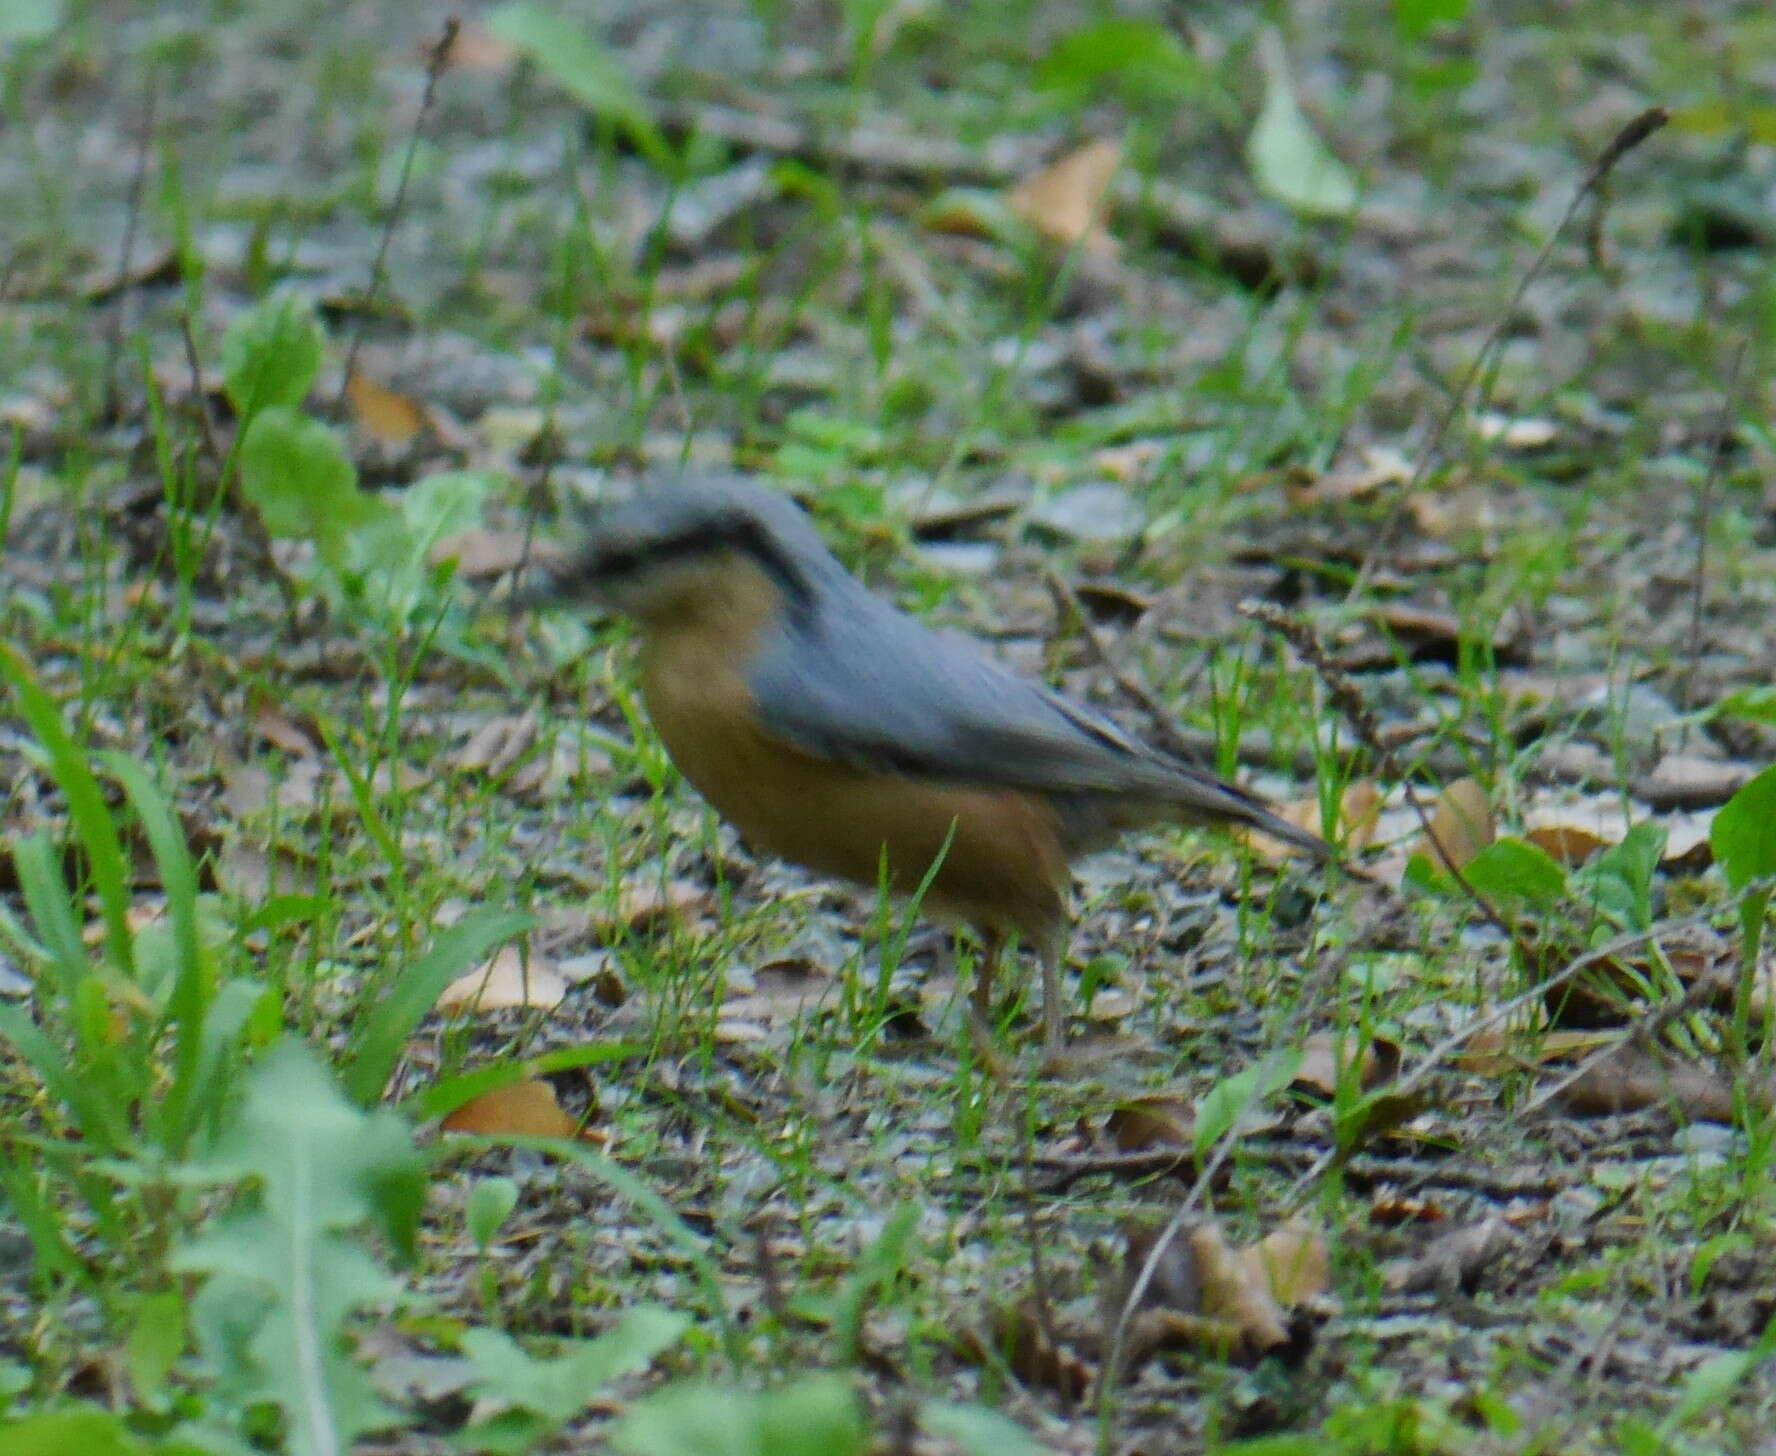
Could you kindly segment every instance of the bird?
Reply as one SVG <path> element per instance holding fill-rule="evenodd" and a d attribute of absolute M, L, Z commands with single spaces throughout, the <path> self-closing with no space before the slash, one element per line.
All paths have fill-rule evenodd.
<path fill-rule="evenodd" d="M 911 895 L 929 878 L 920 911 L 973 925 L 984 937 L 971 1001 L 977 1027 L 991 1024 L 994 971 L 1009 938 L 1035 953 L 1042 971 L 1044 1052 L 1049 1063 L 1063 1062 L 1067 1035 L 1060 976 L 1067 937 L 1071 862 L 1135 830 L 1161 823 L 1246 825 L 1323 861 L 1331 851 L 1321 838 L 1281 818 L 1264 798 L 1132 738 L 1113 722 L 995 661 L 972 639 L 939 633 L 864 586 L 834 555 L 806 512 L 788 495 L 745 475 L 704 470 L 655 475 L 627 498 L 595 505 L 579 539 L 543 562 L 542 582 L 518 593 L 521 606 L 590 602 L 629 620 L 637 633 L 639 689 L 653 728 L 679 772 L 751 848 L 836 879 L 876 886 L 884 866 L 891 891 Z"/>

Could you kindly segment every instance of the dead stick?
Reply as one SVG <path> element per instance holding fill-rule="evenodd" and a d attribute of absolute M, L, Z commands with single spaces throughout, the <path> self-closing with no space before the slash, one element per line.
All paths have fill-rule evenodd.
<path fill-rule="evenodd" d="M 1383 522 L 1355 577 L 1346 600 L 1355 600 L 1368 585 L 1382 552 L 1387 548 L 1408 506 L 1490 356 L 1495 352 L 1526 293 L 1545 267 L 1582 205 L 1626 154 L 1668 123 L 1669 111 L 1656 106 L 1639 114 L 1619 131 L 1588 171 L 1555 228 L 1519 282 L 1504 310 L 1476 353 L 1422 451 L 1412 473 Z M 1483 389 L 1477 406 L 1483 409 L 1489 393 Z"/>
<path fill-rule="evenodd" d="M 336 421 L 342 413 L 355 364 L 374 305 L 386 274 L 386 260 L 394 232 L 403 210 L 417 151 L 432 107 L 438 83 L 446 68 L 460 29 L 460 21 L 454 16 L 446 20 L 439 40 L 429 57 L 422 100 L 409 137 L 397 185 L 372 266 L 369 285 L 348 349 L 339 389 L 332 404 L 329 416 Z"/>
<path fill-rule="evenodd" d="M 115 422 L 121 409 L 117 371 L 123 343 L 124 321 L 129 305 L 128 278 L 140 217 L 157 110 L 159 71 L 151 66 L 145 86 L 141 135 L 132 176 L 117 273 L 116 300 L 111 317 L 106 350 L 104 417 Z"/>
<path fill-rule="evenodd" d="M 1708 536 L 1711 523 L 1714 493 L 1723 470 L 1725 457 L 1732 432 L 1735 403 L 1742 368 L 1748 349 L 1748 341 L 1741 340 L 1731 360 L 1713 433 L 1712 447 L 1697 503 L 1696 549 L 1687 658 L 1678 695 L 1678 703 L 1687 712 L 1694 710 L 1693 691 L 1695 674 L 1702 647 L 1702 640 Z M 1686 722 L 1684 733 L 1686 739 L 1690 727 Z"/>

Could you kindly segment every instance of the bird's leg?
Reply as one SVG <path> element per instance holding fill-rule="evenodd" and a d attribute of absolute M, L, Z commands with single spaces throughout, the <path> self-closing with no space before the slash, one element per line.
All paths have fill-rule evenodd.
<path fill-rule="evenodd" d="M 1043 982 L 1044 1064 L 1060 1067 L 1065 1061 L 1066 1039 L 1066 1018 L 1061 985 L 1061 962 L 1065 936 L 1052 933 L 1042 938 L 1036 948 L 1040 957 Z"/>
<path fill-rule="evenodd" d="M 985 932 L 983 944 L 975 965 L 973 992 L 973 1014 L 981 1029 L 990 1031 L 993 1025 L 993 981 L 1003 944 L 1003 937 L 996 931 Z"/>

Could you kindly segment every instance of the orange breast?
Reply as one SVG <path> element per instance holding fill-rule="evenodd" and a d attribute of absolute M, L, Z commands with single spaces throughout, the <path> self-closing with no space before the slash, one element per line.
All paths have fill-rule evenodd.
<path fill-rule="evenodd" d="M 926 907 L 1000 931 L 1017 931 L 1027 942 L 1048 940 L 1062 923 L 1068 875 L 1058 816 L 1040 796 L 1019 791 L 952 785 L 863 770 L 816 757 L 771 737 L 760 728 L 750 691 L 733 664 L 731 645 L 678 633 L 643 646 L 641 688 L 655 727 L 678 769 L 753 847 L 826 874 L 874 886 L 885 849 L 891 887 L 899 893 L 914 891 L 940 853 L 945 857 L 925 901 Z"/>

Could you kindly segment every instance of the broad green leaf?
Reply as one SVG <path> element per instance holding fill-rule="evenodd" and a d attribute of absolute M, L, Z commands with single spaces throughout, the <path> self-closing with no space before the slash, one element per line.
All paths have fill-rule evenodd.
<path fill-rule="evenodd" d="M 389 507 L 358 489 L 356 472 L 335 430 L 284 406 L 263 409 L 248 428 L 239 453 L 243 493 L 258 512 L 271 536 L 313 541 L 325 559 L 340 560 L 349 536 L 393 515 Z"/>
<path fill-rule="evenodd" d="M 1537 846 L 1516 838 L 1502 838 L 1486 848 L 1467 865 L 1463 872 L 1470 885 L 1487 899 L 1521 901 L 1536 909 L 1547 910 L 1558 903 L 1566 891 L 1567 875 L 1561 865 Z"/>
<path fill-rule="evenodd" d="M 517 1184 L 510 1178 L 499 1176 L 479 1178 L 471 1188 L 465 1206 L 465 1224 L 471 1238 L 479 1251 L 485 1253 L 500 1228 L 516 1207 L 519 1195 Z"/>
<path fill-rule="evenodd" d="M 739 1389 L 694 1383 L 675 1385 L 634 1406 L 615 1432 L 613 1445 L 626 1456 L 858 1456 L 868 1447 L 868 1431 L 854 1390 L 846 1376 L 816 1373 L 799 1378 L 762 1395 Z"/>
<path fill-rule="evenodd" d="M 187 1171 L 201 1181 L 250 1181 L 256 1186 L 240 1206 L 175 1253 L 172 1268 L 208 1277 L 192 1307 L 193 1327 L 212 1374 L 244 1403 L 270 1401 L 284 1410 L 287 1423 L 286 1445 L 294 1456 L 331 1456 L 349 1450 L 356 1435 L 387 1425 L 393 1417 L 343 1343 L 345 1322 L 357 1310 L 394 1304 L 405 1292 L 355 1240 L 361 1226 L 374 1221 L 398 1247 L 411 1247 L 426 1167 L 401 1120 L 391 1113 L 367 1114 L 345 1101 L 314 1052 L 287 1040 L 266 1053 L 247 1079 L 246 1095 L 210 1158 Z"/>
<path fill-rule="evenodd" d="M 133 1389 L 139 1397 L 158 1400 L 175 1365 L 183 1353 L 187 1336 L 186 1301 L 182 1293 L 163 1291 L 137 1297 L 129 1311 L 128 1332 L 125 1342 L 125 1360 Z"/>
<path fill-rule="evenodd" d="M 1575 884 L 1592 895 L 1600 909 L 1618 924 L 1629 930 L 1644 930 L 1651 926 L 1653 883 L 1667 838 L 1665 827 L 1650 819 L 1632 827 L 1620 842 L 1599 854 L 1574 875 Z"/>
<path fill-rule="evenodd" d="M 1260 116 L 1246 143 L 1246 158 L 1256 186 L 1269 197 L 1308 217 L 1344 217 L 1356 209 L 1358 192 L 1354 178 L 1318 137 L 1299 104 L 1280 34 L 1272 27 L 1261 32 L 1259 54 L 1265 82 L 1265 94 Z"/>
<path fill-rule="evenodd" d="M 485 18 L 488 30 L 530 60 L 574 98 L 593 111 L 610 117 L 625 130 L 634 144 L 656 167 L 669 172 L 675 170 L 678 162 L 650 114 L 647 103 L 633 85 L 620 59 L 595 41 L 580 23 L 534 3 L 512 3 L 500 6 Z"/>
<path fill-rule="evenodd" d="M 459 471 L 428 475 L 408 487 L 401 495 L 401 512 L 412 533 L 415 550 L 422 561 L 440 541 L 481 524 L 483 508 L 494 487 L 494 478 L 484 473 Z"/>
<path fill-rule="evenodd" d="M 618 1378 L 644 1369 L 662 1352 L 680 1339 L 693 1323 L 688 1315 L 645 1304 L 627 1312 L 611 1330 L 594 1339 L 566 1342 L 560 1355 L 548 1359 L 532 1357 L 504 1333 L 486 1328 L 471 1329 L 463 1336 L 462 1351 L 478 1369 L 471 1388 L 479 1399 L 536 1413 L 557 1427 L 571 1420 Z"/>
<path fill-rule="evenodd" d="M 173 1438 L 153 1441 L 134 1435 L 120 1415 L 90 1407 L 38 1413 L 17 1420 L 0 1422 L 0 1451 L 6 1456 L 206 1456 L 201 1448 Z"/>
<path fill-rule="evenodd" d="M 294 408 L 304 401 L 320 369 L 325 336 L 308 300 L 290 293 L 270 295 L 233 321 L 224 335 L 222 346 L 223 387 L 236 414 L 241 420 L 250 420 L 258 411 L 275 406 Z"/>
<path fill-rule="evenodd" d="M 926 1431 L 955 1445 L 967 1456 L 1043 1456 L 1047 1449 L 1015 1422 L 997 1411 L 980 1406 L 943 1402 L 925 1404 L 920 1413 L 920 1424 Z"/>
<path fill-rule="evenodd" d="M 1085 96 L 1100 88 L 1128 95 L 1131 99 L 1178 102 L 1199 94 L 1207 82 L 1206 68 L 1169 27 L 1150 21 L 1133 19 L 1108 19 L 1063 36 L 1036 67 L 1033 78 L 1035 87 Z"/>
<path fill-rule="evenodd" d="M 1292 1081 L 1300 1067 L 1302 1056 L 1298 1049 L 1276 1050 L 1240 1072 L 1220 1081 L 1205 1095 L 1196 1111 L 1195 1152 L 1199 1159 L 1205 1156 L 1222 1137 L 1233 1130 L 1247 1110 L 1273 1095 Z"/>
<path fill-rule="evenodd" d="M 766 1392 L 760 1399 L 758 1408 L 759 1456 L 859 1456 L 869 1446 L 869 1434 L 854 1386 L 848 1377 L 833 1372 L 803 1376 Z"/>
<path fill-rule="evenodd" d="M 1715 816 L 1710 829 L 1710 843 L 1715 858 L 1735 891 L 1741 891 L 1754 880 L 1776 875 L 1776 764 L 1740 788 Z"/>
<path fill-rule="evenodd" d="M 680 1383 L 669 1387 L 633 1406 L 613 1434 L 612 1447 L 625 1456 L 763 1456 L 758 1441 L 756 1395 L 752 1392 L 698 1383 Z"/>
<path fill-rule="evenodd" d="M 1716 704 L 1708 713 L 1709 717 L 1731 717 L 1776 726 L 1776 685 L 1761 685 L 1739 689 Z"/>
<path fill-rule="evenodd" d="M 1395 27 L 1398 33 L 1407 40 L 1419 40 L 1439 25 L 1456 23 L 1465 18 L 1469 10 L 1469 0 L 1394 0 Z"/>

